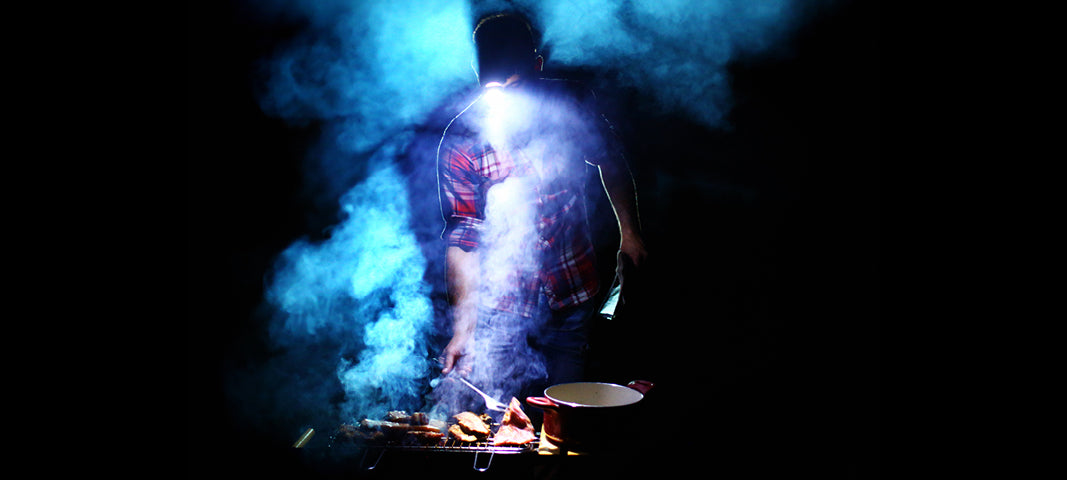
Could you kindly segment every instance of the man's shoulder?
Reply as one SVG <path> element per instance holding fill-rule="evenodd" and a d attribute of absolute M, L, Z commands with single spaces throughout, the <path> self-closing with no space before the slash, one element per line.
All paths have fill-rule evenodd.
<path fill-rule="evenodd" d="M 474 134 L 474 129 L 473 127 L 476 123 L 476 118 L 482 113 L 479 104 L 481 97 L 477 96 L 472 98 L 461 108 L 454 114 L 444 129 L 445 135 L 466 136 L 470 136 Z"/>
<path fill-rule="evenodd" d="M 483 142 L 475 129 L 469 110 L 464 110 L 457 114 L 444 129 L 441 135 L 438 154 L 442 161 L 457 154 L 466 157 L 474 157 Z"/>
<path fill-rule="evenodd" d="M 442 148 L 465 150 L 470 150 L 479 140 L 470 120 L 464 113 L 459 113 L 445 128 L 442 133 L 441 144 Z"/>

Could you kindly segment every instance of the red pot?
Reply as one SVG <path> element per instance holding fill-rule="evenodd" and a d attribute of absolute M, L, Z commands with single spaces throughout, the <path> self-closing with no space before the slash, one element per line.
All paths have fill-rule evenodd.
<path fill-rule="evenodd" d="M 652 382 L 636 380 L 625 386 L 607 383 L 581 382 L 555 385 L 546 389 L 544 397 L 527 397 L 526 403 L 543 410 L 543 429 L 548 441 L 565 450 L 585 452 L 599 451 L 624 446 L 631 437 L 640 401 L 653 386 Z"/>

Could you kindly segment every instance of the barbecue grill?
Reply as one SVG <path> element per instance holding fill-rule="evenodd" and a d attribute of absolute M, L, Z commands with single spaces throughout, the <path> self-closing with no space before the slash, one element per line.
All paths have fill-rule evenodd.
<path fill-rule="evenodd" d="M 415 444 L 406 444 L 399 441 L 367 441 L 359 439 L 340 438 L 335 434 L 330 437 L 328 447 L 342 454 L 360 451 L 360 468 L 367 470 L 374 470 L 385 455 L 391 453 L 423 453 L 427 454 L 450 453 L 473 453 L 473 469 L 484 472 L 489 468 L 495 455 L 537 454 L 541 443 L 539 438 L 524 445 L 494 445 L 492 436 L 484 441 L 466 442 L 447 436 L 439 443 L 427 445 Z M 497 423 L 490 425 L 495 432 L 501 426 Z"/>
<path fill-rule="evenodd" d="M 521 446 L 497 446 L 488 441 L 471 443 L 447 441 L 439 445 L 427 446 L 384 445 L 365 445 L 363 455 L 361 459 L 361 467 L 367 470 L 374 470 L 387 452 L 423 453 L 434 454 L 438 452 L 461 453 L 473 453 L 472 464 L 472 469 L 483 472 L 489 469 L 496 454 L 509 455 L 532 453 L 536 454 L 538 450 L 537 442 Z"/>
<path fill-rule="evenodd" d="M 430 445 L 405 445 L 398 441 L 384 442 L 346 438 L 333 432 L 328 434 L 324 431 L 300 448 L 290 448 L 291 452 L 302 466 L 322 477 L 352 480 L 363 478 L 393 479 L 406 478 L 424 478 L 428 480 L 445 480 L 453 478 L 525 480 L 561 477 L 558 473 L 565 472 L 564 478 L 631 478 L 638 472 L 646 472 L 653 468 L 660 473 L 675 471 L 673 463 L 696 458 L 682 454 L 684 448 L 677 449 L 669 460 L 659 454 L 658 445 L 643 445 L 637 437 L 620 438 L 616 448 L 584 454 L 563 450 L 541 433 L 530 443 L 520 446 L 498 446 L 492 444 L 492 437 L 482 442 L 461 442 L 447 436 L 441 443 Z M 579 476 L 580 471 L 590 475 Z M 500 426 L 493 424 L 494 431 Z"/>
<path fill-rule="evenodd" d="M 431 471 L 438 475 L 462 477 L 463 472 L 478 475 L 482 474 L 520 479 L 524 478 L 530 469 L 545 468 L 553 464 L 552 459 L 566 456 L 570 459 L 580 458 L 576 453 L 561 450 L 541 434 L 531 442 L 523 445 L 492 445 L 493 437 L 477 442 L 464 442 L 447 435 L 440 443 L 428 445 L 406 444 L 399 440 L 369 440 L 344 436 L 339 428 L 328 434 L 315 435 L 308 427 L 292 449 L 305 465 L 316 470 L 331 471 L 342 477 L 363 476 L 374 478 L 390 478 L 397 474 L 414 471 Z M 491 425 L 494 432 L 499 429 L 499 422 Z"/>

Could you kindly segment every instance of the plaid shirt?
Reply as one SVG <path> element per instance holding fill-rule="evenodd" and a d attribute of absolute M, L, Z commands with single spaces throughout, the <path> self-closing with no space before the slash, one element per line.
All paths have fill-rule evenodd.
<path fill-rule="evenodd" d="M 484 306 L 532 317 L 537 306 L 539 293 L 544 292 L 550 307 L 557 310 L 581 304 L 593 298 L 599 291 L 599 278 L 587 223 L 584 199 L 584 179 L 580 174 L 586 162 L 595 164 L 598 160 L 580 152 L 543 159 L 531 159 L 520 150 L 498 151 L 478 134 L 473 124 L 477 122 L 478 110 L 469 108 L 455 118 L 444 133 L 438 152 L 438 173 L 442 211 L 446 226 L 443 235 L 447 245 L 471 251 L 482 247 L 485 230 L 487 196 L 489 188 L 511 177 L 532 179 L 536 207 L 535 238 L 529 242 L 536 256 L 536 268 L 530 272 L 518 271 L 508 277 L 514 284 L 507 295 L 492 298 L 495 304 Z M 554 181 L 543 181 L 537 166 L 545 163 L 566 165 L 566 173 Z"/>

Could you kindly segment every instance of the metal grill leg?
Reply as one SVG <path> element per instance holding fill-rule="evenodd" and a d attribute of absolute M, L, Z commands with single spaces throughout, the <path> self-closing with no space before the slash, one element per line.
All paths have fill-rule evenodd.
<path fill-rule="evenodd" d="M 483 472 L 487 471 L 491 465 L 493 459 L 494 453 L 492 452 L 489 453 L 489 460 L 484 467 L 478 467 L 478 462 L 479 452 L 475 452 L 474 461 L 473 467 L 476 471 Z"/>
<path fill-rule="evenodd" d="M 381 459 L 385 452 L 385 449 L 379 449 L 379 453 L 377 457 L 372 465 L 368 467 L 363 467 L 368 471 L 376 468 Z M 365 465 L 366 461 L 367 454 L 370 449 L 364 451 L 364 453 L 360 463 L 361 466 Z"/>

